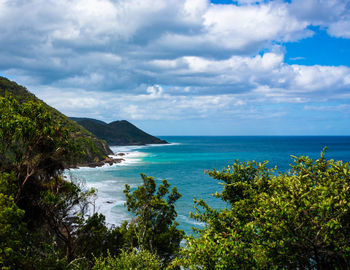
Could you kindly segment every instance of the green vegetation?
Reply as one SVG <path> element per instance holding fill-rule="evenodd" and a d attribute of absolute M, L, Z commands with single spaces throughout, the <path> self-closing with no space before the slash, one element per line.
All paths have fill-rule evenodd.
<path fill-rule="evenodd" d="M 75 183 L 64 180 L 62 174 L 64 169 L 78 153 L 76 145 L 70 136 L 69 130 L 56 120 L 47 108 L 42 103 L 31 101 L 20 104 L 16 99 L 8 95 L 4 98 L 0 97 L 0 218 L 0 267 L 4 269 L 57 269 L 84 253 L 78 249 L 78 243 L 86 238 L 83 229 L 91 223 L 95 216 L 85 220 L 89 199 L 94 192 L 93 190 L 82 190 L 80 186 Z M 98 233 L 92 229 L 90 234 L 94 235 Z M 115 239 L 111 237 L 107 239 L 111 242 Z M 117 234 L 109 230 L 110 234 Z"/>
<path fill-rule="evenodd" d="M 145 270 L 143 269 L 152 270 L 159 270 L 161 269 L 159 260 L 155 254 L 153 254 L 146 250 L 142 250 L 138 251 L 135 249 L 129 252 L 123 251 L 122 252 L 119 257 L 112 257 L 110 256 L 97 258 L 95 264 L 91 270 L 113 270 L 117 269 L 134 270 Z"/>
<path fill-rule="evenodd" d="M 227 207 L 223 209 L 213 209 L 202 200 L 195 200 L 196 213 L 192 214 L 193 218 L 205 224 L 204 229 L 195 229 L 195 235 L 184 236 L 184 231 L 177 229 L 175 204 L 182 195 L 164 179 L 158 185 L 153 178 L 141 175 L 144 184 L 133 190 L 127 185 L 124 191 L 128 210 L 134 215 L 134 219 L 117 227 L 107 228 L 104 215 L 91 212 L 95 190 L 88 190 L 79 183 L 62 176 L 64 168 L 80 155 L 80 147 L 72 135 L 71 128 L 60 121 L 45 104 L 32 100 L 19 102 L 9 94 L 0 99 L 0 269 L 17 269 L 30 270 L 52 269 L 73 270 L 77 269 L 96 270 L 105 269 L 195 269 L 350 269 L 350 164 L 326 159 L 322 151 L 320 159 L 314 160 L 307 157 L 295 157 L 289 172 L 281 173 L 267 167 L 266 163 L 248 162 L 237 162 L 221 171 L 214 170 L 206 172 L 224 186 L 222 192 L 213 195 L 225 202 Z M 180 244 L 184 237 L 186 241 L 181 249 Z"/>
<path fill-rule="evenodd" d="M 155 269 L 162 269 L 178 251 L 183 232 L 176 229 L 175 201 L 180 197 L 175 188 L 169 193 L 169 184 L 164 180 L 157 190 L 154 178 L 143 176 L 145 183 L 131 194 L 128 186 L 125 191 L 128 197 L 128 205 L 136 215 L 135 220 L 129 224 L 125 222 L 122 227 L 107 228 L 104 215 L 89 212 L 89 207 L 93 202 L 94 190 L 86 190 L 78 183 L 64 178 L 62 174 L 67 165 L 79 154 L 79 147 L 71 136 L 70 130 L 54 117 L 51 112 L 43 103 L 32 101 L 20 103 L 9 94 L 0 98 L 0 269 L 93 269 L 98 269 L 99 265 L 116 263 L 122 267 L 139 267 L 145 266 Z M 140 230 L 148 234 L 140 241 Z M 144 210 L 147 206 L 146 212 L 139 212 L 139 208 Z M 143 198 L 141 194 L 145 195 L 148 201 Z"/>
<path fill-rule="evenodd" d="M 68 131 L 75 144 L 77 145 L 79 152 L 74 156 L 74 160 L 72 159 L 70 160 L 71 164 L 84 164 L 99 161 L 105 159 L 106 156 L 113 153 L 112 152 L 104 141 L 98 139 L 91 133 L 84 128 L 55 109 L 46 104 L 40 100 L 32 94 L 25 88 L 5 78 L 0 76 L 0 96 L 5 97 L 6 93 L 10 94 L 21 104 L 27 102 L 38 103 L 48 111 L 52 115 L 52 119 L 59 121 L 61 126 L 65 127 Z"/>
<path fill-rule="evenodd" d="M 162 180 L 162 184 L 156 190 L 156 184 L 153 178 L 141 174 L 144 183 L 136 190 L 130 194 L 130 187 L 126 185 L 125 193 L 127 200 L 126 204 L 129 211 L 136 215 L 135 221 L 128 226 L 129 234 L 129 242 L 132 247 L 136 247 L 142 250 L 147 250 L 158 255 L 164 265 L 167 265 L 174 257 L 179 249 L 181 240 L 182 240 L 185 232 L 177 229 L 178 224 L 175 220 L 177 216 L 175 209 L 175 203 L 181 196 L 175 187 L 169 192 L 170 185 L 166 180 Z"/>
<path fill-rule="evenodd" d="M 166 144 L 167 142 L 151 135 L 141 130 L 127 121 L 125 120 L 119 121 L 115 121 L 108 124 L 102 121 L 86 118 L 75 118 L 71 117 L 71 119 L 75 121 L 95 135 L 100 139 L 105 140 L 110 145 L 133 145 L 156 144 Z"/>
<path fill-rule="evenodd" d="M 0 266 L 5 265 L 15 265 L 16 261 L 21 257 L 20 252 L 21 242 L 23 239 L 22 235 L 26 232 L 26 227 L 22 220 L 25 212 L 16 205 L 12 196 L 0 193 L 0 257 Z M 8 174 L 0 174 L 1 186 L 3 187 L 5 182 L 7 182 Z"/>
<path fill-rule="evenodd" d="M 335 162 L 331 160 L 327 161 L 322 153 L 321 157 L 315 161 L 307 157 L 294 157 L 294 163 L 288 173 L 276 173 L 276 169 L 267 169 L 266 163 L 238 162 L 220 172 L 214 170 L 207 173 L 213 178 L 219 180 L 224 187 L 223 192 L 214 195 L 229 204 L 225 209 L 215 210 L 208 206 L 204 201 L 196 200 L 197 213 L 193 215 L 194 219 L 207 223 L 206 227 L 198 232 L 197 237 L 188 237 L 185 248 L 181 252 L 182 256 L 176 263 L 192 269 L 350 269 L 350 163 Z"/>

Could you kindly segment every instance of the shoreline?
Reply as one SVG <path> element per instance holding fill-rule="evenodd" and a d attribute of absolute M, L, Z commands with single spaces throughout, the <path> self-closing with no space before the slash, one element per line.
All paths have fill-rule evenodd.
<path fill-rule="evenodd" d="M 113 155 L 108 155 L 105 159 L 95 162 L 86 163 L 78 164 L 71 166 L 67 169 L 91 168 L 97 168 L 102 167 L 105 165 L 109 165 L 111 166 L 115 164 L 119 164 L 126 161 L 125 157 L 129 154 L 129 150 L 123 149 L 126 147 L 134 147 L 141 148 L 151 146 L 168 146 L 177 144 L 178 143 L 173 143 L 165 142 L 167 143 L 146 144 L 139 144 L 117 145 L 107 145 L 110 147 L 113 153 Z M 116 152 L 112 150 L 112 148 L 117 148 L 122 148 L 121 152 Z"/>
<path fill-rule="evenodd" d="M 78 164 L 69 168 L 70 169 L 76 169 L 89 167 L 90 168 L 94 168 L 101 167 L 108 164 L 108 165 L 112 166 L 112 165 L 121 163 L 126 160 L 123 158 L 115 157 L 118 156 L 125 156 L 125 153 L 119 153 L 116 155 L 110 155 L 105 158 L 105 159 L 95 162 L 88 163 Z"/>

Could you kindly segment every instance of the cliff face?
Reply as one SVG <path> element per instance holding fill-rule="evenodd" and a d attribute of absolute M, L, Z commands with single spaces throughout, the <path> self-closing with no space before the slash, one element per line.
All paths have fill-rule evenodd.
<path fill-rule="evenodd" d="M 0 76 L 0 96 L 5 96 L 5 93 L 8 92 L 21 103 L 28 101 L 40 102 L 52 113 L 55 119 L 60 121 L 63 125 L 69 129 L 72 139 L 73 137 L 81 150 L 81 155 L 75 159 L 77 164 L 96 162 L 103 160 L 107 157 L 106 156 L 113 153 L 105 141 L 99 139 L 94 135 L 90 132 L 57 110 L 43 102 L 34 95 L 28 91 L 25 87 L 21 86 L 16 83 L 5 78 Z"/>
<path fill-rule="evenodd" d="M 94 134 L 100 139 L 106 140 L 109 145 L 133 145 L 156 144 L 166 144 L 167 142 L 151 135 L 143 131 L 132 124 L 126 120 L 116 121 L 108 124 L 102 121 L 97 120 L 88 118 L 74 118 L 70 118 L 75 121 L 82 126 Z"/>

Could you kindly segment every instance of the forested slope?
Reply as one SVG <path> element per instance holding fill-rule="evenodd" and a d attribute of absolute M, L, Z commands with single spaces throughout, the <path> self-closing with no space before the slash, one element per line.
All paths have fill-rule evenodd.
<path fill-rule="evenodd" d="M 94 135 L 83 127 L 60 112 L 54 108 L 48 105 L 31 93 L 24 87 L 19 85 L 16 83 L 5 78 L 0 76 L 0 96 L 5 96 L 6 92 L 10 94 L 21 103 L 25 102 L 30 101 L 41 103 L 47 108 L 49 112 L 53 114 L 55 120 L 57 120 L 70 131 L 70 135 L 75 141 L 81 153 L 75 158 L 74 163 L 86 163 L 99 161 L 104 159 L 108 155 L 113 153 L 108 146 L 105 141 L 99 139 Z"/>
<path fill-rule="evenodd" d="M 86 118 L 77 118 L 71 117 L 71 119 L 75 121 L 82 126 L 94 134 L 99 138 L 105 140 L 110 145 L 133 145 L 156 144 L 166 144 L 167 142 L 149 134 L 136 127 L 136 126 L 125 120 L 117 121 L 112 122 L 108 124 L 102 121 L 94 119 Z"/>

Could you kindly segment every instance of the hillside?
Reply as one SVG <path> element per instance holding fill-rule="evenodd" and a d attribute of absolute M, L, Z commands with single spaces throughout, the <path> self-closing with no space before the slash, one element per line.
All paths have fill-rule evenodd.
<path fill-rule="evenodd" d="M 133 145 L 156 144 L 166 144 L 167 142 L 151 135 L 143 131 L 135 126 L 129 122 L 125 120 L 117 121 L 112 122 L 108 124 L 102 121 L 88 118 L 77 118 L 71 117 L 71 119 L 75 121 L 95 135 L 100 139 L 104 140 L 110 145 Z"/>
<path fill-rule="evenodd" d="M 28 91 L 25 87 L 21 86 L 16 83 L 5 78 L 0 76 L 0 96 L 5 96 L 6 91 L 9 93 L 21 103 L 29 101 L 39 102 L 44 104 L 53 115 L 56 120 L 58 120 L 66 127 L 71 131 L 71 137 L 74 138 L 82 152 L 80 156 L 76 158 L 75 163 L 79 164 L 83 164 L 100 161 L 106 158 L 106 156 L 113 153 L 105 142 L 99 139 L 94 135 L 90 132 L 57 110 L 43 102 L 34 95 Z"/>

